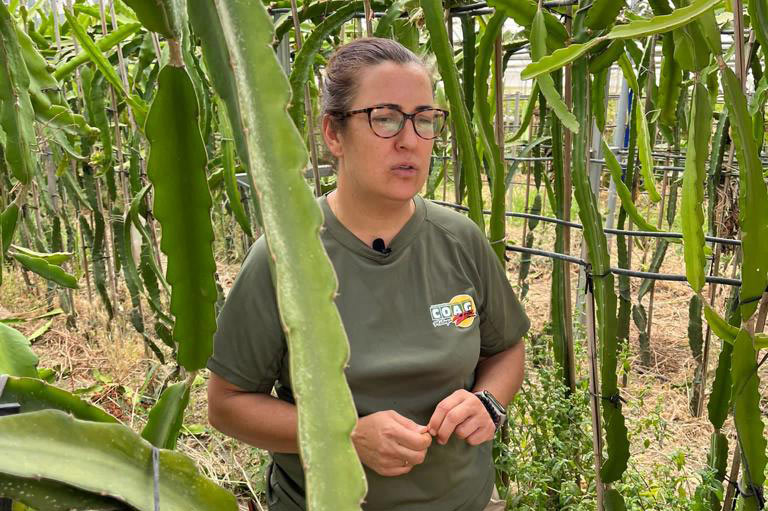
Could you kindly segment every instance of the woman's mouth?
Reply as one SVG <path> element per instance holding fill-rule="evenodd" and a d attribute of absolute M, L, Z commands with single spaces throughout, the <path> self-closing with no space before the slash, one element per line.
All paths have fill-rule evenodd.
<path fill-rule="evenodd" d="M 407 163 L 399 164 L 391 167 L 391 171 L 395 172 L 396 174 L 403 175 L 411 175 L 417 172 L 417 168 L 413 164 Z"/>

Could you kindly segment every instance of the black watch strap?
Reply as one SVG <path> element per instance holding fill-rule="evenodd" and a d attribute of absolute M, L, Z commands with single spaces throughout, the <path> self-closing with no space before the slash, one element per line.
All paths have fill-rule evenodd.
<path fill-rule="evenodd" d="M 498 432 L 499 429 L 506 419 L 506 410 L 491 393 L 486 390 L 474 393 L 483 404 L 488 412 Z"/>

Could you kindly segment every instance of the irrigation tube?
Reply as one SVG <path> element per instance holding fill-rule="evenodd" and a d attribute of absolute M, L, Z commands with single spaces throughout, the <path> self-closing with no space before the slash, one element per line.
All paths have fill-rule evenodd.
<path fill-rule="evenodd" d="M 668 232 L 644 231 L 635 231 L 605 228 L 603 232 L 614 234 L 632 236 L 638 236 L 664 238 L 683 239 L 682 233 Z M 583 229 L 582 225 L 575 222 L 567 221 L 552 217 L 549 217 L 527 213 L 506 211 L 505 216 L 518 218 L 535 219 L 546 222 L 558 224 L 579 229 Z M 741 246 L 741 240 L 708 236 L 704 236 L 706 241 L 728 245 Z M 461 205 L 439 200 L 432 200 L 433 203 L 463 211 L 469 211 L 468 207 Z M 490 210 L 483 210 L 483 214 L 490 214 Z"/>
<path fill-rule="evenodd" d="M 584 267 L 589 269 L 590 265 L 587 261 L 575 256 L 508 244 L 505 245 L 506 250 L 516 252 L 540 256 L 567 261 Z M 656 280 L 685 282 L 687 279 L 685 275 L 668 274 L 649 272 L 637 271 L 620 268 L 611 267 L 610 272 L 617 275 Z M 706 276 L 706 282 L 735 286 L 740 286 L 742 282 L 738 279 L 712 276 Z M 593 277 L 600 277 L 594 274 Z"/>
<path fill-rule="evenodd" d="M 450 8 L 449 11 L 451 17 L 468 16 L 477 16 L 496 13 L 494 8 L 488 6 L 486 2 L 480 2 L 472 4 Z M 577 4 L 579 0 L 552 0 L 543 2 L 543 7 L 549 8 L 573 5 Z M 269 10 L 270 14 L 275 15 L 280 15 L 292 12 L 290 8 L 274 8 Z M 384 12 L 372 12 L 373 16 L 377 18 L 383 17 L 386 13 Z M 359 18 L 363 18 L 365 13 L 356 12 L 352 17 Z M 399 17 L 406 18 L 408 13 L 404 12 Z"/>
<path fill-rule="evenodd" d="M 547 161 L 552 161 L 552 157 L 523 157 L 507 156 L 503 159 L 507 162 L 524 162 Z M 684 167 L 669 165 L 654 165 L 654 176 L 659 178 L 664 176 L 664 172 L 657 172 L 660 171 L 672 170 L 678 173 L 684 171 Z M 432 158 L 438 160 L 443 160 L 443 161 L 451 159 L 451 156 L 433 155 Z M 603 159 L 591 158 L 589 162 L 604 164 L 605 160 Z M 731 171 L 729 172 L 723 172 L 722 175 L 738 175 L 739 172 Z M 603 165 L 601 165 L 601 172 L 605 174 L 611 172 Z M 621 169 L 625 169 L 627 165 L 624 161 L 619 163 Z"/>
<path fill-rule="evenodd" d="M 587 261 L 575 256 L 515 245 L 506 244 L 505 249 L 509 251 L 534 255 L 567 261 L 587 268 L 591 266 Z M 668 274 L 649 272 L 637 271 L 620 268 L 611 267 L 610 270 L 613 274 L 645 279 L 686 282 L 686 275 Z M 614 229 L 610 230 L 606 229 L 605 232 L 641 236 L 669 237 L 682 238 L 682 233 L 667 233 L 640 231 L 626 231 Z M 580 224 L 569 222 L 554 218 L 522 213 L 506 212 L 506 216 L 521 216 L 525 218 L 534 218 L 544 221 L 548 221 L 562 224 L 577 228 L 583 228 Z M 740 286 L 742 280 L 715 276 L 706 276 L 706 282 L 734 286 Z M 468 211 L 468 207 L 442 201 L 432 200 L 437 204 L 461 210 Z M 715 240 L 721 243 L 738 245 L 741 241 L 720 238 L 708 237 L 707 240 Z M 482 212 L 488 214 L 487 209 Z"/>

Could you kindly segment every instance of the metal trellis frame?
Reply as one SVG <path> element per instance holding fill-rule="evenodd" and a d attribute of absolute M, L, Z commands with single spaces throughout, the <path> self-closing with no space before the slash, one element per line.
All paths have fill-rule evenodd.
<path fill-rule="evenodd" d="M 640 231 L 604 228 L 604 232 L 612 234 L 661 238 L 682 239 L 683 237 L 682 233 L 659 231 Z M 506 211 L 505 216 L 510 217 L 539 220 L 545 222 L 558 224 L 579 229 L 584 227 L 580 224 L 575 222 L 562 220 L 557 218 L 527 213 Z M 737 246 L 741 245 L 742 240 L 709 236 L 705 236 L 705 240 L 709 242 Z M 432 200 L 434 203 L 462 211 L 469 211 L 469 207 L 444 201 L 436 200 Z M 483 214 L 490 214 L 490 210 L 483 210 Z"/>
<path fill-rule="evenodd" d="M 506 251 L 530 254 L 549 258 L 562 260 L 579 265 L 589 269 L 590 265 L 587 261 L 575 256 L 509 244 L 505 244 Z M 619 268 L 611 267 L 610 272 L 617 275 L 625 275 L 630 277 L 657 280 L 684 282 L 688 280 L 685 275 L 650 272 L 636 271 Z M 706 276 L 706 282 L 734 286 L 741 286 L 741 280 L 729 278 L 712 276 Z"/>

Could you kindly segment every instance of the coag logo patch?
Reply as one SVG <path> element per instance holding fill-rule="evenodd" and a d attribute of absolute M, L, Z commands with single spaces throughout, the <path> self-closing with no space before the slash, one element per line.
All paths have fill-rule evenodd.
<path fill-rule="evenodd" d="M 447 326 L 452 324 L 460 328 L 469 328 L 473 323 L 476 316 L 476 310 L 473 298 L 469 295 L 465 294 L 461 294 L 453 297 L 449 302 L 430 306 L 430 314 L 434 327 Z"/>

